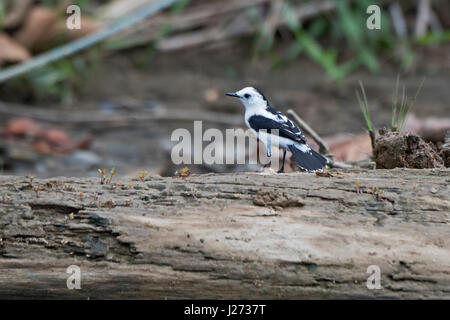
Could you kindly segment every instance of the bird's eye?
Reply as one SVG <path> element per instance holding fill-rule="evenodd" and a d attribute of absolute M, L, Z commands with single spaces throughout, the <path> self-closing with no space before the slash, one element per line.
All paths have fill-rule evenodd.
<path fill-rule="evenodd" d="M 243 96 L 247 99 L 250 98 L 251 95 L 250 94 L 246 94 Z"/>

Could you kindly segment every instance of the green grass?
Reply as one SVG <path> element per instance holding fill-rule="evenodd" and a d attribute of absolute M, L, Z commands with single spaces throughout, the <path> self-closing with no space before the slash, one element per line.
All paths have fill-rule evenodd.
<path fill-rule="evenodd" d="M 357 90 L 356 89 L 356 94 L 366 125 L 369 132 L 374 132 L 373 125 L 370 114 L 370 110 L 367 97 L 366 94 L 362 81 L 359 81 L 361 93 Z"/>
<path fill-rule="evenodd" d="M 401 98 L 399 95 L 399 76 L 397 76 L 396 85 L 392 97 L 392 108 L 391 131 L 396 132 L 402 132 L 408 114 L 410 113 L 423 86 L 425 79 L 423 79 L 416 92 L 413 98 L 409 100 L 406 94 L 406 89 L 403 84 Z M 375 132 L 370 113 L 370 109 L 367 97 L 363 83 L 359 81 L 360 88 L 356 92 L 357 99 L 368 131 L 371 138 L 372 148 L 375 148 Z"/>
<path fill-rule="evenodd" d="M 7 100 L 16 101 L 17 96 L 21 97 L 29 102 L 41 102 L 54 101 L 66 105 L 73 103 L 76 95 L 81 93 L 91 82 L 92 75 L 96 73 L 101 66 L 101 60 L 102 52 L 97 48 L 92 48 L 84 53 L 70 58 L 57 61 L 27 73 L 22 76 L 2 84 L 0 87 L 0 95 Z"/>
<path fill-rule="evenodd" d="M 438 44 L 450 41 L 450 29 L 437 33 L 431 33 L 418 38 L 412 37 L 400 40 L 396 37 L 390 21 L 386 6 L 381 6 L 381 30 L 368 30 L 365 25 L 369 16 L 366 12 L 367 7 L 374 2 L 370 0 L 347 1 L 335 0 L 336 8 L 332 13 L 321 15 L 306 22 L 299 21 L 294 11 L 293 6 L 307 1 L 286 0 L 281 14 L 293 39 L 287 39 L 285 30 L 281 30 L 282 38 L 280 42 L 289 43 L 288 49 L 280 54 L 275 47 L 279 40 L 272 36 L 268 37 L 264 32 L 264 21 L 255 7 L 248 10 L 248 15 L 258 31 L 254 38 L 253 57 L 257 57 L 261 54 L 268 54 L 272 59 L 275 68 L 281 68 L 287 63 L 301 56 L 306 56 L 320 66 L 328 75 L 330 79 L 339 81 L 355 70 L 362 67 L 373 73 L 381 72 L 380 60 L 381 56 L 406 71 L 412 66 L 415 57 L 414 46 L 421 45 Z M 323 43 L 327 43 L 326 48 Z"/>
<path fill-rule="evenodd" d="M 282 10 L 282 14 L 290 30 L 294 36 L 295 41 L 295 45 L 289 55 L 293 57 L 303 52 L 312 60 L 321 66 L 333 80 L 337 80 L 341 79 L 346 75 L 343 69 L 339 67 L 336 61 L 337 55 L 337 51 L 333 48 L 325 50 L 314 37 L 314 34 L 319 34 L 324 27 L 324 25 L 315 27 L 311 33 L 303 29 L 302 26 L 296 16 L 292 7 L 286 2 Z"/>
<path fill-rule="evenodd" d="M 5 13 L 7 6 L 6 2 L 3 0 L 1 0 L 0 3 L 0 30 L 1 32 L 3 28 L 3 24 L 5 17 Z"/>
<path fill-rule="evenodd" d="M 287 51 L 285 57 L 276 61 L 278 67 L 285 62 L 291 61 L 303 54 L 322 67 L 331 79 L 338 81 L 342 79 L 362 65 L 375 74 L 381 69 L 378 60 L 379 53 L 386 48 L 392 47 L 396 40 L 391 36 L 389 22 L 384 11 L 382 15 L 382 30 L 376 30 L 370 31 L 365 28 L 367 16 L 366 9 L 370 1 L 362 0 L 351 6 L 345 1 L 336 1 L 335 20 L 326 15 L 318 17 L 303 24 L 297 17 L 292 6 L 294 0 L 284 2 L 282 17 L 286 23 L 289 31 L 293 36 L 293 42 Z M 265 52 L 274 46 L 275 39 L 260 39 L 262 32 L 263 21 L 256 21 L 259 31 L 256 37 L 255 44 L 263 43 L 256 48 Z M 321 44 L 322 37 L 336 44 L 325 49 Z M 353 55 L 344 61 L 340 61 L 342 55 L 348 51 L 348 48 Z M 347 43 L 344 49 L 336 43 Z M 255 13 L 254 20 L 259 16 Z"/>
<path fill-rule="evenodd" d="M 371 118 L 369 105 L 366 93 L 362 81 L 359 81 L 361 93 L 357 90 L 356 89 L 356 94 L 360 108 L 362 112 L 371 140 L 372 149 L 374 149 L 375 148 L 376 140 L 375 132 Z"/>
<path fill-rule="evenodd" d="M 418 88 L 412 100 L 409 100 L 406 94 L 406 89 L 403 84 L 402 91 L 402 95 L 400 100 L 399 97 L 399 76 L 397 76 L 396 86 L 393 93 L 392 102 L 392 109 L 391 130 L 393 131 L 402 132 L 406 119 L 408 115 L 411 111 L 422 88 L 425 80 L 424 78 Z"/>

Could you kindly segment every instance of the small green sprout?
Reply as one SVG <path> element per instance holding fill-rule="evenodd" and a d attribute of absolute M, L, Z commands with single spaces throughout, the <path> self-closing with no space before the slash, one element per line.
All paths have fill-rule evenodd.
<path fill-rule="evenodd" d="M 105 182 L 105 179 L 106 169 L 98 169 L 98 171 L 101 177 L 100 183 L 102 186 Z"/>
<path fill-rule="evenodd" d="M 359 181 L 357 180 L 355 180 L 356 192 L 358 194 L 362 193 L 360 190 L 359 185 Z"/>
<path fill-rule="evenodd" d="M 179 171 L 177 171 L 175 172 L 175 176 L 182 177 L 180 178 L 185 178 L 191 175 L 191 173 L 189 169 L 189 168 L 186 167 L 184 168 Z"/>
<path fill-rule="evenodd" d="M 35 177 L 30 175 L 27 175 L 26 177 L 28 180 L 28 187 L 32 188 L 33 182 Z"/>
<path fill-rule="evenodd" d="M 147 171 L 143 169 L 144 170 L 141 170 L 139 177 L 142 182 L 146 181 L 145 180 L 145 178 L 148 173 Z"/>
<path fill-rule="evenodd" d="M 39 198 L 39 193 L 41 190 L 40 186 L 37 186 L 33 189 L 36 194 L 36 198 Z"/>
<path fill-rule="evenodd" d="M 385 190 L 382 190 L 377 187 L 372 187 L 370 191 L 374 196 L 377 201 L 386 201 L 386 198 L 383 197 L 384 191 Z"/>
<path fill-rule="evenodd" d="M 406 96 L 405 89 L 405 85 L 403 85 L 402 92 L 402 96 L 401 100 L 400 105 L 398 105 L 399 99 L 398 91 L 399 87 L 399 76 L 397 76 L 395 91 L 393 92 L 392 103 L 392 109 L 391 130 L 394 132 L 401 132 L 403 128 L 406 121 L 408 115 L 412 109 L 416 101 L 417 97 L 421 90 L 424 84 L 425 78 L 423 79 L 416 92 L 414 98 L 410 101 L 408 101 L 408 97 Z"/>
<path fill-rule="evenodd" d="M 110 172 L 110 177 L 106 180 L 106 184 L 111 184 L 113 177 L 116 173 L 116 172 L 115 168 L 112 168 Z"/>
<path fill-rule="evenodd" d="M 122 184 L 119 180 L 118 182 L 112 185 L 112 189 L 114 193 L 118 188 L 119 190 Z"/>
<path fill-rule="evenodd" d="M 0 203 L 6 204 L 9 203 L 9 202 L 11 199 L 8 194 L 2 194 L 1 196 Z"/>

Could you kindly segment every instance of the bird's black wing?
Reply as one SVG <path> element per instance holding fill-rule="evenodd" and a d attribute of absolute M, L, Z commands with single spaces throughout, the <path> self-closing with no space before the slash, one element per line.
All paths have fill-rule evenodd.
<path fill-rule="evenodd" d="M 251 116 L 248 120 L 249 126 L 257 132 L 260 130 L 267 130 L 268 134 L 272 130 L 278 130 L 279 137 L 287 138 L 302 144 L 306 143 L 306 139 L 298 127 L 294 125 L 292 121 L 288 119 L 280 113 L 280 117 L 277 117 L 277 121 L 263 116 L 257 115 Z"/>

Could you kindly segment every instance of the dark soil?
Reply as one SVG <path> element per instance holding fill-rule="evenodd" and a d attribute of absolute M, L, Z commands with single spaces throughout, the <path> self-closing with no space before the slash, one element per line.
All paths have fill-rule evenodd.
<path fill-rule="evenodd" d="M 376 163 L 378 169 L 391 169 L 400 167 L 421 169 L 426 168 L 438 168 L 443 166 L 443 162 L 437 151 L 433 147 L 432 145 L 424 141 L 422 138 L 415 134 L 409 133 L 387 132 L 380 132 L 380 136 L 376 140 L 376 145 L 374 151 L 374 156 Z"/>
<path fill-rule="evenodd" d="M 441 149 L 440 155 L 446 167 L 450 167 L 450 131 L 448 131 L 445 139 L 445 143 L 441 146 L 440 151 Z"/>

